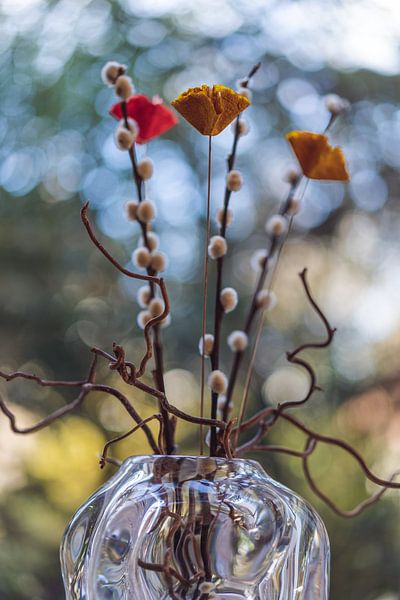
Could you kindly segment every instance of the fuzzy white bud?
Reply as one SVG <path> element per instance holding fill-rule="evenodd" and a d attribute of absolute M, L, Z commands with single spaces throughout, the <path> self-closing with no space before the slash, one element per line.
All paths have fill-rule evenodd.
<path fill-rule="evenodd" d="M 119 123 L 115 133 L 115 139 L 117 147 L 122 150 L 129 150 L 133 145 L 137 137 L 139 129 L 136 121 L 130 118 L 127 121 L 128 127 L 123 119 Z"/>
<path fill-rule="evenodd" d="M 155 218 L 156 214 L 156 208 L 153 202 L 149 200 L 143 200 L 139 205 L 137 209 L 137 217 L 141 222 L 146 224 L 150 222 Z"/>
<path fill-rule="evenodd" d="M 350 108 L 350 102 L 346 99 L 339 96 L 335 94 L 330 94 L 324 97 L 326 107 L 333 117 L 335 117 L 346 111 Z"/>
<path fill-rule="evenodd" d="M 116 79 L 115 84 L 115 91 L 118 96 L 124 101 L 128 100 L 134 93 L 134 87 L 131 78 L 125 75 L 121 75 Z"/>
<path fill-rule="evenodd" d="M 288 201 L 287 210 L 288 211 L 286 211 L 288 215 L 292 216 L 296 215 L 299 211 L 301 207 L 301 203 L 299 199 L 294 197 L 290 197 Z"/>
<path fill-rule="evenodd" d="M 265 290 L 261 290 L 256 297 L 256 307 L 262 309 L 267 310 L 271 310 L 275 307 L 277 303 L 277 299 L 275 293 L 271 291 Z"/>
<path fill-rule="evenodd" d="M 146 268 L 150 265 L 151 257 L 149 250 L 145 247 L 139 247 L 133 252 L 132 257 L 132 261 L 135 266 L 142 268 Z"/>
<path fill-rule="evenodd" d="M 147 246 L 151 252 L 152 252 L 158 249 L 159 245 L 159 239 L 158 235 L 153 232 L 149 231 L 148 230 L 146 235 L 147 241 Z M 138 245 L 141 246 L 145 245 L 142 235 L 139 239 L 139 241 Z"/>
<path fill-rule="evenodd" d="M 220 301 L 225 313 L 228 313 L 232 311 L 236 308 L 238 301 L 238 295 L 235 289 L 231 287 L 227 287 L 221 290 L 220 297 Z"/>
<path fill-rule="evenodd" d="M 216 213 L 215 218 L 217 225 L 222 226 L 222 224 L 224 216 L 224 210 L 223 208 L 219 208 Z M 229 207 L 226 212 L 226 225 L 229 226 L 233 221 L 233 212 Z"/>
<path fill-rule="evenodd" d="M 287 230 L 288 224 L 286 219 L 281 215 L 276 214 L 270 217 L 267 221 L 265 227 L 266 231 L 269 235 L 276 236 L 280 236 L 284 234 Z"/>
<path fill-rule="evenodd" d="M 252 100 L 252 92 L 249 88 L 245 87 L 239 87 L 237 91 L 237 93 L 245 97 L 250 101 Z"/>
<path fill-rule="evenodd" d="M 129 150 L 133 145 L 135 141 L 136 137 L 135 133 L 129 130 L 124 127 L 119 126 L 116 130 L 115 135 L 115 142 L 117 146 L 120 150 Z"/>
<path fill-rule="evenodd" d="M 143 180 L 147 180 L 151 178 L 153 174 L 154 170 L 154 167 L 153 162 L 150 158 L 146 157 L 145 156 L 137 165 L 137 171 L 139 175 Z"/>
<path fill-rule="evenodd" d="M 207 581 L 205 581 L 200 584 L 198 590 L 203 594 L 208 594 L 214 590 L 216 588 L 215 587 L 214 583 Z"/>
<path fill-rule="evenodd" d="M 226 392 L 228 382 L 225 374 L 220 370 L 215 370 L 210 373 L 208 380 L 208 384 L 212 391 L 219 394 L 222 394 Z"/>
<path fill-rule="evenodd" d="M 147 324 L 151 319 L 152 317 L 149 311 L 147 310 L 143 310 L 138 313 L 137 318 L 137 322 L 138 326 L 142 329 L 144 329 Z"/>
<path fill-rule="evenodd" d="M 263 268 L 268 254 L 267 250 L 263 249 L 259 249 L 254 252 L 251 258 L 251 259 L 250 263 L 253 270 L 257 272 L 262 268 Z"/>
<path fill-rule="evenodd" d="M 226 397 L 225 395 L 221 395 L 218 397 L 217 404 L 217 409 L 220 416 L 222 416 L 226 403 Z M 233 408 L 233 403 L 234 402 L 230 401 L 228 406 L 228 410 L 231 411 Z"/>
<path fill-rule="evenodd" d="M 128 201 L 125 205 L 125 209 L 128 220 L 135 221 L 137 218 L 137 213 L 138 203 L 135 201 Z"/>
<path fill-rule="evenodd" d="M 140 307 L 143 308 L 147 308 L 148 305 L 151 299 L 151 291 L 150 286 L 146 285 L 140 287 L 137 292 L 137 301 Z"/>
<path fill-rule="evenodd" d="M 214 336 L 211 334 L 205 334 L 204 339 L 204 355 L 206 356 L 210 356 L 213 350 L 214 342 Z M 203 355 L 203 338 L 200 338 L 198 346 L 200 355 Z"/>
<path fill-rule="evenodd" d="M 241 188 L 243 184 L 243 180 L 242 176 L 240 172 L 236 170 L 232 170 L 228 172 L 226 179 L 226 185 L 229 191 L 239 191 Z"/>
<path fill-rule="evenodd" d="M 298 183 L 301 177 L 301 173 L 298 168 L 294 167 L 290 167 L 292 168 L 289 168 L 285 175 L 284 179 L 291 185 L 294 186 Z"/>
<path fill-rule="evenodd" d="M 103 67 L 101 71 L 101 77 L 104 83 L 110 87 L 114 86 L 115 83 L 119 76 L 123 75 L 127 68 L 127 66 L 114 61 L 108 61 Z"/>
<path fill-rule="evenodd" d="M 210 238 L 209 242 L 208 251 L 209 256 L 213 259 L 217 259 L 223 257 L 227 252 L 228 247 L 225 238 L 221 236 L 217 235 Z"/>
<path fill-rule="evenodd" d="M 235 84 L 236 88 L 236 90 L 243 87 L 245 88 L 247 87 L 249 83 L 249 79 L 247 77 L 243 77 L 243 78 L 237 80 Z"/>
<path fill-rule="evenodd" d="M 151 255 L 151 259 L 150 264 L 151 267 L 154 271 L 159 273 L 165 271 L 167 267 L 168 263 L 167 256 L 162 252 L 155 252 L 155 253 Z"/>
<path fill-rule="evenodd" d="M 150 313 L 152 317 L 156 317 L 160 316 L 163 312 L 165 307 L 164 301 L 160 298 L 153 298 L 150 302 L 148 308 Z"/>
<path fill-rule="evenodd" d="M 242 119 L 239 119 L 238 125 L 236 121 L 233 122 L 231 128 L 233 133 L 236 133 L 236 128 L 238 127 L 238 130 L 239 136 L 243 136 L 247 135 L 249 131 L 249 127 L 247 122 L 245 119 L 241 118 Z"/>
<path fill-rule="evenodd" d="M 228 345 L 233 352 L 241 352 L 245 350 L 248 344 L 248 338 L 247 334 L 243 331 L 239 330 L 235 330 L 228 336 L 227 341 Z"/>
<path fill-rule="evenodd" d="M 171 322 L 171 316 L 169 313 L 161 322 L 160 324 L 161 328 L 165 328 L 169 326 Z"/>

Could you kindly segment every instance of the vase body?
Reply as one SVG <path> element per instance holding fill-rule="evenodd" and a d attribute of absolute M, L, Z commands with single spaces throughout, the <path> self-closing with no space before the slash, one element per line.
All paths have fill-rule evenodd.
<path fill-rule="evenodd" d="M 314 510 L 301 498 L 269 477 L 257 462 L 247 460 L 199 457 L 142 456 L 128 458 L 113 477 L 85 502 L 72 519 L 65 532 L 61 548 L 62 569 L 67 600 L 216 600 L 328 600 L 329 566 L 329 543 L 324 525 Z"/>

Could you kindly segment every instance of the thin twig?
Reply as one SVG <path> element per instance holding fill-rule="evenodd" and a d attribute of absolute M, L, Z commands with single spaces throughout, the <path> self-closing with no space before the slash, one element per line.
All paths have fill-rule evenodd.
<path fill-rule="evenodd" d="M 108 251 L 98 239 L 94 232 L 88 217 L 88 210 L 89 204 L 88 202 L 81 208 L 81 218 L 90 238 L 94 244 L 107 259 L 112 263 L 115 268 L 128 277 L 135 279 L 139 279 L 154 283 L 159 286 L 162 296 L 164 304 L 164 310 L 162 314 L 149 320 L 144 329 L 144 334 L 146 345 L 146 351 L 141 361 L 136 377 L 140 377 L 144 374 L 147 363 L 153 355 L 153 347 L 150 335 L 151 329 L 160 323 L 163 319 L 167 317 L 170 311 L 170 304 L 168 295 L 163 278 L 160 278 L 153 275 L 146 275 L 137 273 L 129 270 L 122 266 Z"/>
<path fill-rule="evenodd" d="M 155 419 L 159 421 L 161 429 L 162 425 L 162 416 L 159 414 L 154 414 L 146 418 L 139 423 L 133 428 L 127 432 L 108 441 L 105 445 L 99 460 L 100 468 L 103 469 L 107 461 L 108 453 L 110 447 L 115 444 L 127 438 L 143 427 L 146 424 Z"/>
<path fill-rule="evenodd" d="M 309 456 L 304 453 L 302 462 L 304 475 L 308 484 L 311 489 L 317 496 L 339 516 L 346 518 L 353 518 L 359 515 L 371 506 L 377 503 L 389 489 L 389 486 L 385 486 L 373 494 L 368 498 L 359 503 L 357 506 L 350 510 L 344 510 L 338 507 L 336 503 L 323 492 L 320 489 L 313 478 L 310 471 L 308 461 Z M 395 477 L 400 474 L 400 470 L 396 470 L 393 474 L 388 482 L 392 483 Z"/>
<path fill-rule="evenodd" d="M 309 285 L 307 281 L 307 267 L 299 275 L 309 302 L 322 321 L 326 330 L 326 339 L 320 342 L 308 342 L 301 345 L 293 351 L 287 353 L 286 357 L 289 362 L 300 366 L 307 371 L 310 381 L 309 388 L 303 399 L 297 401 L 285 402 L 278 407 L 278 412 L 280 413 L 290 408 L 297 407 L 305 404 L 310 398 L 314 391 L 321 389 L 316 383 L 316 375 L 314 369 L 311 364 L 298 356 L 302 351 L 310 349 L 322 349 L 328 347 L 332 342 L 336 329 L 332 328 L 328 320 L 312 296 Z"/>

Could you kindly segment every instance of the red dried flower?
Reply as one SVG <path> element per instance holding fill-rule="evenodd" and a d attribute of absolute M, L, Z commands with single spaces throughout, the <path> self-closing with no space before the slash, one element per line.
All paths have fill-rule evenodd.
<path fill-rule="evenodd" d="M 142 94 L 136 94 L 127 100 L 126 104 L 128 117 L 134 119 L 137 123 L 139 127 L 139 132 L 135 143 L 143 144 L 160 135 L 174 126 L 179 121 L 175 115 L 163 102 L 159 97 L 155 97 L 151 100 L 146 96 Z M 123 118 L 121 103 L 116 103 L 111 108 L 109 113 L 119 121 Z"/>

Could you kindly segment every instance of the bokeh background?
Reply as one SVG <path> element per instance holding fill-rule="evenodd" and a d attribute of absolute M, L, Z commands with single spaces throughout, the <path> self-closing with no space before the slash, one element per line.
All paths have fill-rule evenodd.
<path fill-rule="evenodd" d="M 306 304 L 297 273 L 307 265 L 313 290 L 338 332 L 329 350 L 311 354 L 323 389 L 299 415 L 321 431 L 336 434 L 355 444 L 375 471 L 387 477 L 400 463 L 400 211 L 399 207 L 400 131 L 400 5 L 392 0 L 274 0 L 119 0 L 0 0 L 0 74 L 0 298 L 0 368 L 30 370 L 48 377 L 79 378 L 86 372 L 93 343 L 109 350 L 114 339 L 123 343 L 134 358 L 143 344 L 136 323 L 136 286 L 120 277 L 90 245 L 78 218 L 81 203 L 90 199 L 96 226 L 107 245 L 127 266 L 138 239 L 138 228 L 125 220 L 123 204 L 134 195 L 127 156 L 114 147 L 114 121 L 106 114 L 114 95 L 100 80 L 100 68 L 109 58 L 127 63 L 138 90 L 151 96 L 159 93 L 167 102 L 190 85 L 219 82 L 232 86 L 258 60 L 263 64 L 254 81 L 254 104 L 246 113 L 251 132 L 239 142 L 238 164 L 246 184 L 232 199 L 235 221 L 229 230 L 230 250 L 224 282 L 239 289 L 239 308 L 226 318 L 224 334 L 241 327 L 256 275 L 250 268 L 252 252 L 265 246 L 264 223 L 287 191 L 284 175 L 294 160 L 282 135 L 293 128 L 321 131 L 329 120 L 322 96 L 333 91 L 351 100 L 352 108 L 332 129 L 332 140 L 345 149 L 352 177 L 350 185 L 310 183 L 275 280 L 279 304 L 268 316 L 258 356 L 251 394 L 251 409 L 286 399 L 300 398 L 305 383 L 303 374 L 285 363 L 285 351 L 324 332 Z M 62 531 L 75 509 L 113 470 L 98 470 L 98 454 L 106 440 L 131 426 L 112 399 L 94 396 L 80 412 L 30 438 L 12 435 L 5 417 L 0 417 L 0 598 L 7 600 L 52 600 L 64 597 L 57 553 Z M 148 193 L 158 206 L 157 231 L 171 261 L 166 275 L 173 306 L 171 327 L 165 333 L 167 387 L 171 401 L 187 410 L 197 411 L 199 388 L 198 338 L 200 334 L 201 262 L 205 201 L 206 141 L 182 121 L 175 129 L 142 149 L 156 162 Z M 307 490 L 297 459 L 258 456 L 270 473 L 311 501 L 325 519 L 332 545 L 332 600 L 399 600 L 400 494 L 391 491 L 379 505 L 351 522 L 336 517 Z M 374 490 L 340 450 L 325 449 L 317 452 L 312 466 L 325 490 L 346 509 Z M 22 425 L 30 424 L 68 400 L 57 391 L 20 383 L 0 384 L 0 392 L 15 410 Z M 213 211 L 222 204 L 226 155 L 233 136 L 229 128 L 214 141 Z M 196 452 L 197 432 L 183 424 L 178 435 L 181 452 Z M 282 427 L 272 435 L 272 440 L 298 447 L 304 442 L 292 429 Z M 117 457 L 145 451 L 141 434 L 114 450 Z M 134 392 L 135 405 L 147 416 L 153 408 L 152 400 Z M 223 362 L 227 369 L 231 357 L 225 344 Z M 100 377 L 112 382 L 105 365 Z"/>

